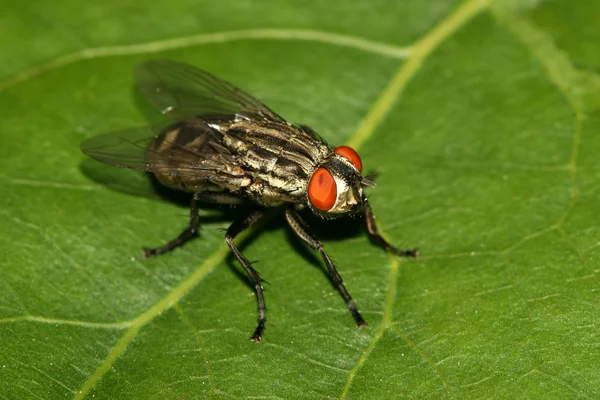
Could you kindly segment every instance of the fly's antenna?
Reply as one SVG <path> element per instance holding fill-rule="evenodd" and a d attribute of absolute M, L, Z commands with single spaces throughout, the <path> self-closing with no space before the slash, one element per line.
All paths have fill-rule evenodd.
<path fill-rule="evenodd" d="M 366 177 L 362 177 L 361 180 L 361 184 L 365 186 L 372 187 L 376 187 L 376 183 Z"/>

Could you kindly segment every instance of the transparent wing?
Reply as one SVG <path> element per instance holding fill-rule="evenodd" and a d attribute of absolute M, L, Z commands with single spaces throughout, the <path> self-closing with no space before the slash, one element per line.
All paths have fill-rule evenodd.
<path fill-rule="evenodd" d="M 151 127 L 132 129 L 93 137 L 86 140 L 80 146 L 83 153 L 101 162 L 117 166 L 164 174 L 187 176 L 192 176 L 199 179 L 222 180 L 229 176 L 238 177 L 244 173 L 237 163 L 234 157 L 222 143 L 222 137 L 220 133 L 209 127 L 199 120 L 189 122 L 174 124 L 163 129 Z"/>
<path fill-rule="evenodd" d="M 183 63 L 166 60 L 150 60 L 137 66 L 134 72 L 134 77 L 136 84 L 145 97 L 163 114 L 174 120 L 182 120 L 192 117 L 202 118 L 206 120 L 216 119 L 234 121 L 239 118 L 250 120 L 270 120 L 280 122 L 286 121 L 252 96 L 231 84 L 207 72 Z"/>

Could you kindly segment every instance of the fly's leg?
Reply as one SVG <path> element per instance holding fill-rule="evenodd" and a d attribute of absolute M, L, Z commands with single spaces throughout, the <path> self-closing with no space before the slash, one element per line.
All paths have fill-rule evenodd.
<path fill-rule="evenodd" d="M 160 247 L 154 248 L 144 248 L 143 253 L 145 258 L 161 254 L 172 250 L 186 242 L 197 234 L 200 222 L 198 211 L 197 202 L 199 199 L 199 194 L 194 194 L 191 201 L 190 212 L 191 217 L 189 225 L 179 236 Z"/>
<path fill-rule="evenodd" d="M 288 207 L 286 210 L 286 218 L 288 223 L 295 233 L 311 247 L 319 252 L 323 259 L 328 269 L 329 275 L 333 283 L 344 299 L 356 323 L 359 328 L 368 325 L 359 312 L 355 303 L 345 287 L 341 278 L 333 262 L 324 250 L 321 243 L 309 230 L 309 228 L 294 208 Z"/>
<path fill-rule="evenodd" d="M 234 222 L 226 231 L 225 239 L 235 256 L 241 264 L 254 285 L 255 291 L 257 295 L 258 305 L 258 324 L 251 338 L 252 341 L 260 342 L 262 339 L 262 334 L 265 328 L 266 316 L 266 310 L 260 276 L 254 269 L 251 264 L 240 251 L 234 243 L 234 238 L 239 234 L 250 227 L 254 223 L 260 219 L 265 214 L 263 210 L 258 210 L 251 213 L 245 217 Z"/>
<path fill-rule="evenodd" d="M 402 256 L 416 258 L 418 255 L 418 249 L 402 250 L 397 248 L 393 246 L 386 240 L 381 236 L 379 232 L 375 221 L 375 217 L 369 204 L 366 198 L 363 201 L 363 206 L 367 229 L 370 238 L 373 242 L 387 251 L 397 255 Z"/>

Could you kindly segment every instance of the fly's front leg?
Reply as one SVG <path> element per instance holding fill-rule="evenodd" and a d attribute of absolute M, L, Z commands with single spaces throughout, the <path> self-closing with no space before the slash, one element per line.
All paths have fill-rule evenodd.
<path fill-rule="evenodd" d="M 255 290 L 258 302 L 258 325 L 250 339 L 259 343 L 262 339 L 262 334 L 264 330 L 266 321 L 266 310 L 263 293 L 263 288 L 261 284 L 261 280 L 258 274 L 253 268 L 251 264 L 240 251 L 234 243 L 234 238 L 239 234 L 250 227 L 254 223 L 260 219 L 265 214 L 263 210 L 256 210 L 243 218 L 234 222 L 226 231 L 225 239 L 235 256 L 241 264 L 254 285 Z"/>
<path fill-rule="evenodd" d="M 381 236 L 379 232 L 375 221 L 375 217 L 369 204 L 366 198 L 363 201 L 363 206 L 366 223 L 368 232 L 370 238 L 373 242 L 387 251 L 397 255 L 402 256 L 416 258 L 418 255 L 418 249 L 402 250 L 397 248 L 393 246 L 386 240 Z"/>
<path fill-rule="evenodd" d="M 144 248 L 143 250 L 144 258 L 148 258 L 157 255 L 170 251 L 183 244 L 193 237 L 197 234 L 200 222 L 197 205 L 197 201 L 199 200 L 199 196 L 196 192 L 192 197 L 190 209 L 190 221 L 189 225 L 179 236 L 160 247 L 154 248 Z"/>
<path fill-rule="evenodd" d="M 319 252 L 323 259 L 328 269 L 329 275 L 336 288 L 340 293 L 344 299 L 358 327 L 366 326 L 367 324 L 359 312 L 354 301 L 348 292 L 343 283 L 342 279 L 337 270 L 333 262 L 324 250 L 321 243 L 309 230 L 309 228 L 300 216 L 297 210 L 292 207 L 288 207 L 286 210 L 286 218 L 288 223 L 295 233 L 310 246 Z"/>

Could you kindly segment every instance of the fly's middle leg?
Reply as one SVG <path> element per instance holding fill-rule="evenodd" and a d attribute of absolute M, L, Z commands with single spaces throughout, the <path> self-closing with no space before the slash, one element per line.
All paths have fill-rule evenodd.
<path fill-rule="evenodd" d="M 144 258 L 148 258 L 152 256 L 158 255 L 172 250 L 188 241 L 190 239 L 197 235 L 198 230 L 200 223 L 200 219 L 199 217 L 197 203 L 199 199 L 198 194 L 194 194 L 191 201 L 190 212 L 190 222 L 187 228 L 176 238 L 170 241 L 164 245 L 156 248 L 144 248 L 143 250 Z"/>
<path fill-rule="evenodd" d="M 357 306 L 345 287 L 341 277 L 336 268 L 333 262 L 324 250 L 321 243 L 310 231 L 307 225 L 300 216 L 297 210 L 292 207 L 288 207 L 285 214 L 288 223 L 295 233 L 311 247 L 319 252 L 323 259 L 328 269 L 329 276 L 333 283 L 344 299 L 356 323 L 357 327 L 362 327 L 368 325 L 359 312 Z"/>
<path fill-rule="evenodd" d="M 266 321 L 266 310 L 260 276 L 237 247 L 234 242 L 234 238 L 243 231 L 247 229 L 265 215 L 264 210 L 255 210 L 245 217 L 236 221 L 228 228 L 225 236 L 225 240 L 253 283 L 257 297 L 258 303 L 258 324 L 251 338 L 252 341 L 260 342 L 262 339 L 262 334 L 264 330 Z"/>

